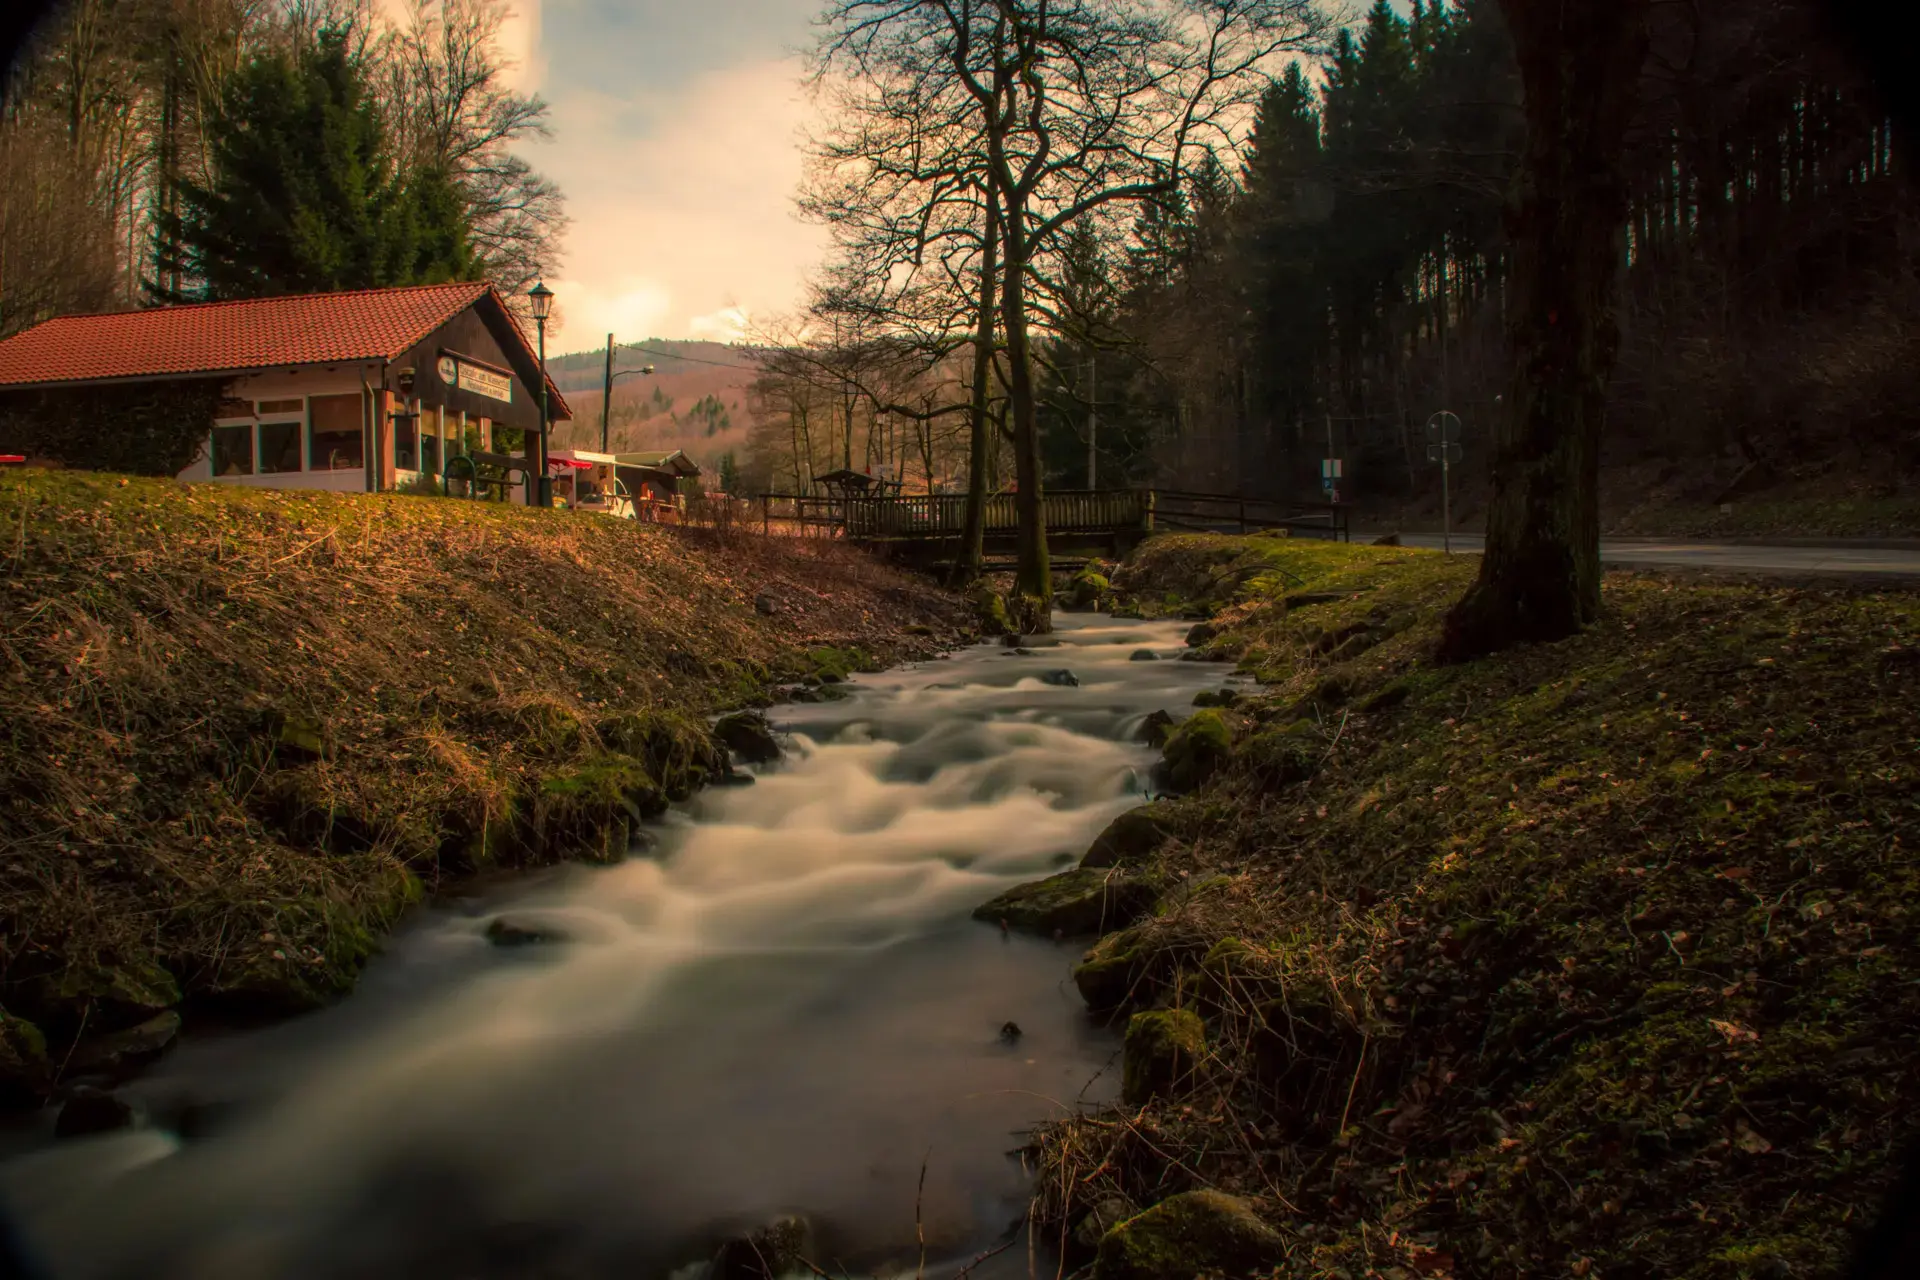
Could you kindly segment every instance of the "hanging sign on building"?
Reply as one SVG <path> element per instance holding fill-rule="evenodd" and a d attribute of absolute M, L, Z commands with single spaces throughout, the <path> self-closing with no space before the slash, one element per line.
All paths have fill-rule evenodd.
<path fill-rule="evenodd" d="M 491 370 L 451 355 L 443 355 L 438 362 L 437 371 L 442 381 L 448 385 L 488 398 L 511 403 L 512 380 L 508 375 Z"/>

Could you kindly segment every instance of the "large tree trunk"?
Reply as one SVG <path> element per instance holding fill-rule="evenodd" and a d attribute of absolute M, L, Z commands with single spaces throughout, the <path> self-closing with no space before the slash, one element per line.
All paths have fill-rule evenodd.
<path fill-rule="evenodd" d="M 1025 228 L 1016 209 L 1006 211 L 1006 271 L 1002 290 L 1004 327 L 1008 358 L 1008 384 L 1015 462 L 1017 537 L 1018 558 L 1015 581 L 1015 623 L 1022 632 L 1050 632 L 1051 572 L 1042 498 L 1041 466 L 1028 323 L 1025 310 L 1026 258 Z"/>
<path fill-rule="evenodd" d="M 1575 633 L 1598 614 L 1600 602 L 1598 455 L 1608 385 L 1618 345 L 1614 281 L 1620 264 L 1616 234 L 1626 215 L 1625 142 L 1647 46 L 1649 0 L 1501 0 L 1521 71 L 1528 135 L 1511 222 L 1512 263 L 1507 326 L 1514 364 L 1504 413 L 1496 417 L 1491 460 L 1493 491 L 1480 577 L 1447 618 L 1441 657 L 1454 661 L 1524 642 L 1556 639 Z"/>
<path fill-rule="evenodd" d="M 990 378 L 996 329 L 997 265 L 1000 230 L 998 207 L 998 184 L 989 173 L 985 199 L 986 208 L 982 246 L 980 292 L 973 352 L 970 421 L 969 476 L 961 544 L 955 565 L 956 582 L 968 584 L 980 576 L 984 562 L 984 536 L 986 505 L 992 478 L 991 435 L 993 428 L 989 415 Z"/>

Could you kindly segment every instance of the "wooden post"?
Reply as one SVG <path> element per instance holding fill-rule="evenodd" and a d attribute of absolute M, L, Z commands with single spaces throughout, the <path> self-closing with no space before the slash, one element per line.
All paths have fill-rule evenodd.
<path fill-rule="evenodd" d="M 394 452 L 394 429 L 393 416 L 396 411 L 395 396 L 392 391 L 382 389 L 376 395 L 376 408 L 378 415 L 375 434 L 377 487 L 380 492 L 391 492 L 397 483 Z"/>

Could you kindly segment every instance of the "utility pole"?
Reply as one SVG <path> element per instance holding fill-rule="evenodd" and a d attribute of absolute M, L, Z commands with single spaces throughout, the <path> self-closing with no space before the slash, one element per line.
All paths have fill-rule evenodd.
<path fill-rule="evenodd" d="M 1088 457 L 1088 490 L 1097 489 L 1097 384 L 1096 380 L 1097 372 L 1096 357 L 1090 353 L 1088 362 L 1089 378 Z"/>
<path fill-rule="evenodd" d="M 611 332 L 607 336 L 603 390 L 602 453 L 609 453 L 610 408 L 613 385 L 613 366 L 615 347 L 614 336 Z"/>

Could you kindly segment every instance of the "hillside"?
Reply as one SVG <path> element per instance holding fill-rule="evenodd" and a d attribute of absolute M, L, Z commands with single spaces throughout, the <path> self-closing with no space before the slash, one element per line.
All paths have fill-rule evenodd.
<path fill-rule="evenodd" d="M 181 1004 L 275 1010 L 301 1007 L 342 991 L 399 912 L 441 884 L 489 868 L 623 855 L 633 823 L 723 769 L 702 716 L 764 700 L 774 681 L 902 657 L 954 632 L 950 598 L 829 544 L 710 537 L 580 513 L 401 495 L 351 496 L 16 470 L 0 474 L 5 626 L 0 647 L 0 1086 L 38 1087 L 79 1036 L 116 1032 Z"/>
<path fill-rule="evenodd" d="M 744 453 L 748 417 L 748 389 L 759 372 L 752 349 L 711 342 L 650 339 L 631 346 L 623 343 L 616 357 L 616 371 L 654 365 L 655 374 L 620 377 L 615 386 L 609 435 L 612 451 L 682 449 L 711 471 L 723 452 Z M 553 358 L 548 364 L 576 416 L 555 430 L 555 447 L 600 449 L 605 348 Z"/>

